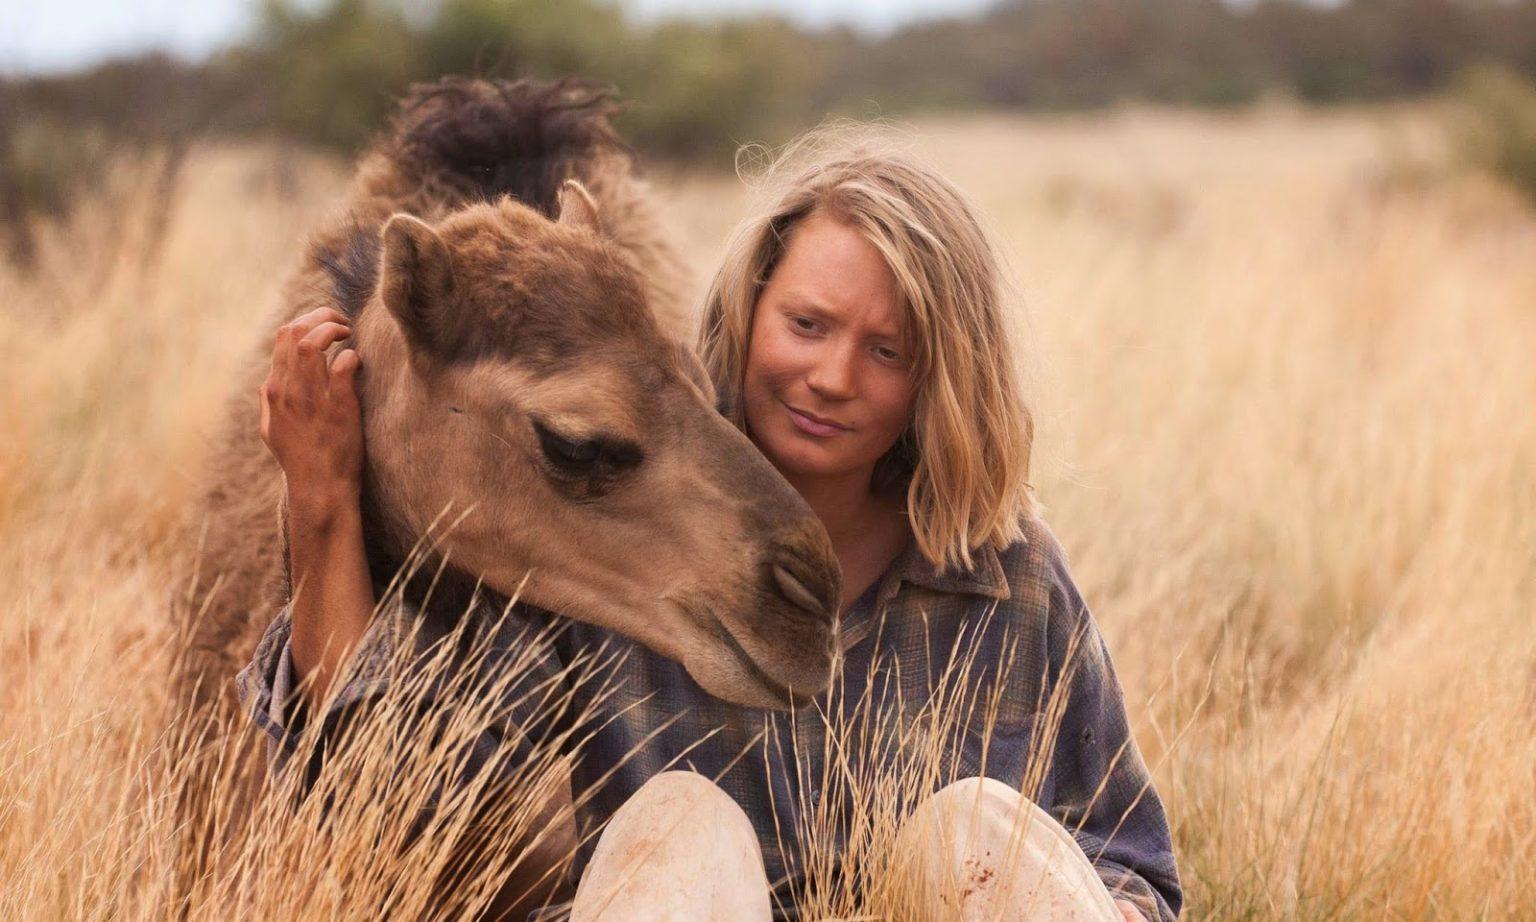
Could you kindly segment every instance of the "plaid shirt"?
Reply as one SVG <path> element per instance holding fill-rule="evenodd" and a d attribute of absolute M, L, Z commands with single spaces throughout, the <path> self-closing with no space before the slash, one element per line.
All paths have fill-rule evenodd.
<path fill-rule="evenodd" d="M 742 807 L 757 829 L 780 917 L 793 917 L 787 890 L 800 878 L 794 847 L 784 843 L 822 796 L 829 719 L 816 717 L 873 700 L 915 714 L 958 676 L 989 705 L 963 709 L 968 719 L 954 733 L 945 780 L 984 774 L 1024 790 L 1072 833 L 1115 898 L 1132 901 L 1151 920 L 1175 919 L 1183 901 L 1165 812 L 1129 730 L 1121 691 L 1101 635 L 1069 574 L 1062 546 L 1042 521 L 1029 519 L 1024 539 L 1002 550 L 982 549 L 970 569 L 939 574 L 912 542 L 845 615 L 840 635 L 844 649 L 839 694 L 820 698 L 807 719 L 731 705 L 707 694 L 675 663 L 604 629 L 566 621 L 553 640 L 553 657 L 563 662 L 601 643 L 623 656 L 605 658 L 610 695 L 596 704 L 599 721 L 574 761 L 573 786 L 595 792 L 577 813 L 582 833 L 597 828 L 654 773 L 688 766 L 714 779 Z M 295 749 L 297 715 L 288 642 L 291 624 L 286 606 L 264 635 L 252 662 L 236 679 L 243 706 L 270 736 L 272 769 L 281 769 Z M 344 726 L 345 714 L 389 686 L 387 663 L 415 610 L 400 606 L 376 619 L 360 645 L 351 670 L 325 715 L 326 726 Z M 551 615 L 494 598 L 482 600 L 487 629 L 499 632 L 497 649 L 508 649 Z M 517 733 L 499 734 L 493 727 L 476 744 L 480 763 Z M 584 835 L 577 873 L 589 858 L 596 837 Z"/>

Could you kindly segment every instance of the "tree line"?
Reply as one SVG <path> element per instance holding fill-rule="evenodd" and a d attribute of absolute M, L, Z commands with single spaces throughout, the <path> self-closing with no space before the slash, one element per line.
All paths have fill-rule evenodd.
<path fill-rule="evenodd" d="M 254 30 L 239 43 L 194 66 L 157 55 L 110 62 L 78 74 L 0 81 L 0 217 L 66 200 L 71 178 L 87 177 L 94 153 L 129 145 L 176 145 L 203 134 L 273 134 L 348 153 L 362 146 L 406 85 L 447 73 L 546 77 L 577 73 L 611 83 L 626 103 L 620 126 L 637 147 L 654 156 L 722 164 L 743 140 L 775 141 L 832 113 L 866 117 L 947 108 L 1080 109 L 1133 101 L 1234 107 L 1276 93 L 1319 104 L 1412 97 L 1452 88 L 1470 68 L 1495 69 L 1517 95 L 1536 75 L 1536 0 L 1350 0 L 1328 4 L 1291 0 L 1003 0 L 979 16 L 916 23 L 879 38 L 845 28 L 807 29 L 775 16 L 707 22 L 682 19 L 638 23 L 613 4 L 593 0 L 439 0 L 425 7 L 402 0 L 328 0 L 321 4 L 263 0 Z"/>

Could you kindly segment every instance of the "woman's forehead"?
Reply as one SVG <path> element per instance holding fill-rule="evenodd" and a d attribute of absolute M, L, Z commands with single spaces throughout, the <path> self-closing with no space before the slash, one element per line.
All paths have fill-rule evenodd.
<path fill-rule="evenodd" d="M 871 335 L 894 339 L 901 339 L 908 325 L 905 311 L 881 299 L 877 300 L 854 302 L 819 299 L 814 291 L 787 289 L 779 298 L 780 307 L 817 319 L 831 321 L 839 324 L 856 326 Z"/>
<path fill-rule="evenodd" d="M 897 279 L 880 250 L 857 228 L 833 217 L 812 213 L 790 237 L 785 253 L 769 280 L 769 287 L 782 304 L 846 323 L 855 323 L 875 334 L 899 340 L 908 324 L 907 311 Z"/>

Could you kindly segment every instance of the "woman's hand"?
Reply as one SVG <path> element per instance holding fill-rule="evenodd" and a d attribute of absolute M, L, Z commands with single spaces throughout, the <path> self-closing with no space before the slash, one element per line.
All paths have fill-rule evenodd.
<path fill-rule="evenodd" d="M 359 358 L 354 350 L 342 350 L 327 364 L 326 348 L 351 334 L 345 315 L 327 308 L 312 311 L 278 329 L 271 372 L 261 389 L 261 436 L 285 472 L 288 495 L 287 535 L 292 588 L 290 651 L 297 680 L 311 704 L 319 707 L 372 619 L 374 596 L 363 540 L 360 503 L 363 465 L 363 430 L 354 381 Z"/>
<path fill-rule="evenodd" d="M 357 503 L 361 490 L 363 463 L 363 435 L 360 410 L 354 382 L 359 362 L 356 351 L 345 348 L 327 363 L 326 349 L 352 334 L 347 316 L 331 308 L 322 308 L 310 312 L 279 328 L 276 337 L 271 370 L 261 389 L 261 437 L 285 472 L 291 512 L 331 513 L 341 506 Z"/>

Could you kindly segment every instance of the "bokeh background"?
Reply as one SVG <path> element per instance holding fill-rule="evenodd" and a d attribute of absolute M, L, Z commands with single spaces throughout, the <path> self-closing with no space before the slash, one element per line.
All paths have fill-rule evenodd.
<path fill-rule="evenodd" d="M 477 0 L 115 4 L 23 2 L 0 11 L 0 814 L 0 918 L 152 917 L 155 822 L 135 806 L 161 711 L 169 633 L 167 597 L 191 577 L 174 566 L 211 437 L 269 322 L 307 230 L 340 204 L 351 161 L 406 85 L 445 73 L 554 77 L 575 72 L 613 83 L 627 105 L 621 121 L 702 284 L 746 201 L 732 155 L 742 142 L 780 142 L 830 116 L 885 120 L 972 196 L 997 234 L 1019 289 L 1039 426 L 1034 484 L 1111 646 L 1139 738 L 1173 821 L 1192 919 L 1536 918 L 1536 451 L 1536 3 L 1531 0 L 1261 0 L 1054 0 L 861 4 Z"/>

